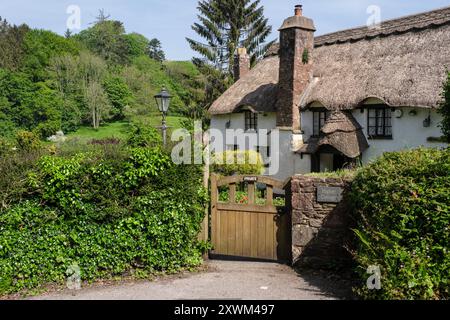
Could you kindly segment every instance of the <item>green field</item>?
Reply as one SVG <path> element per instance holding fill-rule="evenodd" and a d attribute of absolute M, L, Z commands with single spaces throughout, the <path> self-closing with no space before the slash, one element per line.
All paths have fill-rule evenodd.
<path fill-rule="evenodd" d="M 130 127 L 130 121 L 121 121 L 119 122 L 107 123 L 103 125 L 97 130 L 90 127 L 82 127 L 75 132 L 67 135 L 69 141 L 77 141 L 81 143 L 86 143 L 94 139 L 118 138 L 122 140 L 127 138 Z M 153 115 L 148 117 L 136 117 L 136 120 L 143 121 L 149 125 L 155 128 L 161 126 L 161 116 L 157 115 Z M 174 116 L 169 116 L 167 119 L 167 123 L 169 127 L 176 129 L 181 127 L 181 121 L 186 118 Z"/>

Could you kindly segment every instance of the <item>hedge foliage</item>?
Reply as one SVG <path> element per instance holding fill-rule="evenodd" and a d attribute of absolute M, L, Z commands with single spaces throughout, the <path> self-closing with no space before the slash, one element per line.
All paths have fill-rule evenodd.
<path fill-rule="evenodd" d="M 223 176 L 242 175 L 260 175 L 264 174 L 265 169 L 264 162 L 260 153 L 255 151 L 224 151 L 226 152 L 215 153 L 211 158 L 212 168 L 212 172 L 219 174 Z"/>
<path fill-rule="evenodd" d="M 450 150 L 437 150 L 419 149 L 417 150 L 385 154 L 382 158 L 360 171 L 354 181 L 351 197 L 357 223 L 356 232 L 358 240 L 356 259 L 358 263 L 358 271 L 364 284 L 358 291 L 361 296 L 368 299 L 448 299 L 450 290 Z M 382 286 L 381 290 L 367 290 L 366 280 L 370 275 L 366 273 L 369 266 L 380 266 L 382 275 L 381 282 Z"/>
<path fill-rule="evenodd" d="M 75 264 L 81 268 L 82 279 L 90 281 L 135 272 L 146 274 L 156 271 L 175 271 L 181 268 L 195 266 L 201 262 L 202 245 L 197 239 L 208 195 L 202 186 L 202 173 L 200 168 L 193 166 L 177 166 L 172 163 L 168 155 L 158 148 L 125 148 L 118 146 L 94 146 L 92 151 L 61 156 L 36 153 L 17 153 L 8 158 L 0 158 L 0 172 L 6 177 L 1 179 L 0 236 L 0 295 L 37 287 L 49 282 L 64 283 L 67 269 Z"/>

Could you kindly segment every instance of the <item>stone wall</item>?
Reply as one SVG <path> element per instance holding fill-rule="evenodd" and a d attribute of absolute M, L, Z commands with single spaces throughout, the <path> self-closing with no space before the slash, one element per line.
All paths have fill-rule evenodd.
<path fill-rule="evenodd" d="M 346 248 L 351 238 L 351 224 L 348 206 L 346 198 L 351 181 L 339 178 L 322 178 L 303 176 L 299 175 L 292 178 L 290 186 L 289 195 L 292 213 L 292 252 L 294 264 L 310 267 L 334 267 L 341 266 L 351 261 L 351 256 Z M 318 202 L 318 188 L 323 195 L 324 187 L 332 191 L 337 191 L 342 190 L 342 199 L 324 199 L 331 202 Z"/>

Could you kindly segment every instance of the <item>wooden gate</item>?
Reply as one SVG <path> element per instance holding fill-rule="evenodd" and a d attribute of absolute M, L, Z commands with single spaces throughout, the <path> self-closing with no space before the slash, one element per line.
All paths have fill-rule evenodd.
<path fill-rule="evenodd" d="M 263 176 L 236 176 L 221 178 L 212 174 L 211 181 L 211 235 L 213 247 L 212 255 L 252 258 L 279 261 L 290 261 L 290 218 L 284 207 L 276 206 L 274 202 L 274 189 L 283 189 L 283 183 L 279 181 Z M 236 197 L 239 186 L 245 186 L 245 195 L 244 200 L 237 201 Z M 224 193 L 228 195 L 225 200 L 220 198 Z M 264 194 L 264 198 L 258 198 L 257 194 Z"/>

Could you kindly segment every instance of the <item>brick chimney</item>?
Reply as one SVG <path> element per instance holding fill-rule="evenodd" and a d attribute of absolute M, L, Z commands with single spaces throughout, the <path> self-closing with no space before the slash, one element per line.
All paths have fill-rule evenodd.
<path fill-rule="evenodd" d="M 241 78 L 245 76 L 250 70 L 250 57 L 247 53 L 247 52 L 246 48 L 238 48 L 237 50 L 237 54 L 235 55 L 234 68 L 234 77 L 235 81 L 237 81 Z"/>
<path fill-rule="evenodd" d="M 313 20 L 303 16 L 303 10 L 301 5 L 295 6 L 295 15 L 286 19 L 280 29 L 280 45 L 279 56 L 280 60 L 279 75 L 279 91 L 276 104 L 277 116 L 277 126 L 281 128 L 291 129 L 295 131 L 301 130 L 300 123 L 300 103 L 301 95 L 304 91 L 312 78 L 312 69 L 313 63 L 310 57 L 314 47 L 314 32 L 316 31 Z"/>

